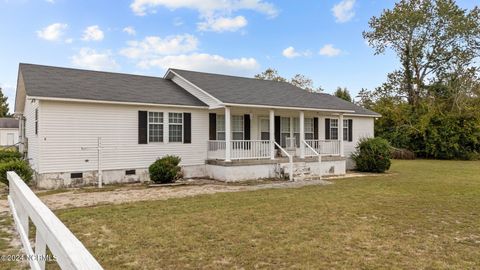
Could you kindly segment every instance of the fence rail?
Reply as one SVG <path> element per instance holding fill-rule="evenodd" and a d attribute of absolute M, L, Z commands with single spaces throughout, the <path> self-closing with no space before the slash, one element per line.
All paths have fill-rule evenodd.
<path fill-rule="evenodd" d="M 316 152 L 321 155 L 340 155 L 340 142 L 337 140 L 305 140 L 305 141 Z M 315 156 L 315 154 L 313 154 L 309 156 Z"/>
<path fill-rule="evenodd" d="M 230 143 L 230 159 L 234 160 L 249 159 L 262 159 L 271 157 L 271 142 L 268 140 L 232 140 Z M 226 141 L 216 141 L 212 140 L 208 141 L 207 158 L 210 159 L 217 159 L 221 160 L 225 159 Z"/>
<path fill-rule="evenodd" d="M 61 269 L 83 269 L 98 270 L 103 269 L 100 265 L 84 246 L 58 218 L 54 214 L 30 189 L 16 173 L 11 171 L 6 173 L 9 183 L 9 193 L 8 200 L 18 233 L 19 233 L 25 252 L 28 258 L 34 258 L 29 261 L 31 269 L 40 270 L 45 268 L 47 246 Z M 35 244 L 33 249 L 31 245 L 29 239 L 29 219 L 36 228 Z"/>

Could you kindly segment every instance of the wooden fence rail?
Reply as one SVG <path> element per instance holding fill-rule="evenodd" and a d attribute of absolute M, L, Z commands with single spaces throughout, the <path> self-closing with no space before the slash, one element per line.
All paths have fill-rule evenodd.
<path fill-rule="evenodd" d="M 46 255 L 47 246 L 61 269 L 75 269 L 96 270 L 103 269 L 93 256 L 89 252 L 85 247 L 45 204 L 39 199 L 15 172 L 7 172 L 7 177 L 9 181 L 9 193 L 8 200 L 18 233 L 19 233 L 23 246 L 29 262 L 32 269 L 39 270 L 45 269 Z M 29 239 L 29 221 L 30 219 L 36 228 L 36 235 L 34 249 L 31 245 Z"/>

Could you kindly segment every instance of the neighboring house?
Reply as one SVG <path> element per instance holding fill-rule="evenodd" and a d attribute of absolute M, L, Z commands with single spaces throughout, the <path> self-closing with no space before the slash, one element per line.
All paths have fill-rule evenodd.
<path fill-rule="evenodd" d="M 373 137 L 374 119 L 381 115 L 327 94 L 311 93 L 286 83 L 174 69 L 169 69 L 163 78 L 62 68 L 20 63 L 15 108 L 15 113 L 25 125 L 25 149 L 30 163 L 35 172 L 38 186 L 48 188 L 96 183 L 98 166 L 97 143 L 101 137 L 101 166 L 105 183 L 148 180 L 148 167 L 159 157 L 170 155 L 180 156 L 182 169 L 185 177 L 207 177 L 227 181 L 274 177 L 292 172 L 295 177 L 311 174 L 325 174 L 338 175 L 345 174 L 347 159 L 361 137 Z M 286 153 L 294 157 L 292 171 Z M 316 158 L 318 153 L 323 155 L 321 166 Z"/>
<path fill-rule="evenodd" d="M 17 119 L 13 118 L 0 118 L 0 146 L 12 146 L 17 144 L 19 140 L 19 122 Z"/>

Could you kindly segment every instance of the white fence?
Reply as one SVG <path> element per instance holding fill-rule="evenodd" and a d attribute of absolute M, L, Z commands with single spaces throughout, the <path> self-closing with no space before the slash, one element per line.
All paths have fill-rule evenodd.
<path fill-rule="evenodd" d="M 318 154 L 325 155 L 340 155 L 340 142 L 337 140 L 305 140 L 305 142 L 315 150 Z M 315 156 L 315 154 L 308 155 L 306 152 L 307 157 L 308 156 Z"/>
<path fill-rule="evenodd" d="M 220 141 L 210 140 L 209 142 L 208 140 L 207 151 L 207 158 L 210 159 L 216 159 L 221 160 L 225 159 L 226 142 L 224 141 Z"/>
<path fill-rule="evenodd" d="M 61 269 L 75 269 L 96 270 L 103 269 L 100 265 L 84 246 L 58 218 L 54 214 L 30 189 L 18 175 L 14 172 L 7 172 L 7 177 L 9 181 L 9 194 L 8 199 L 12 214 L 26 254 L 32 270 L 33 269 L 38 270 L 45 269 L 46 255 L 46 247 L 48 247 Z M 36 233 L 34 249 L 32 247 L 29 240 L 29 221 L 30 219 L 36 228 Z"/>

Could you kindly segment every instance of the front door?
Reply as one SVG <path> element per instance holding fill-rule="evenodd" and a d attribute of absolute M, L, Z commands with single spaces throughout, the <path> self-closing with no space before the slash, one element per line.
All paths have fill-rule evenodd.
<path fill-rule="evenodd" d="M 269 118 L 263 117 L 259 120 L 260 140 L 268 140 L 270 139 Z"/>

